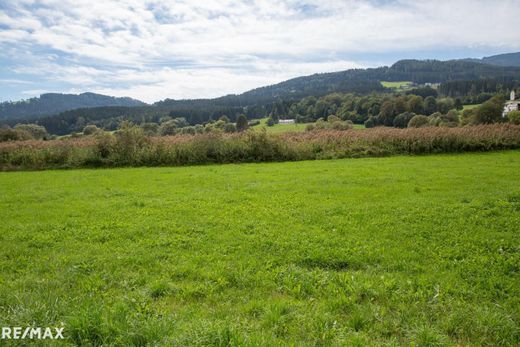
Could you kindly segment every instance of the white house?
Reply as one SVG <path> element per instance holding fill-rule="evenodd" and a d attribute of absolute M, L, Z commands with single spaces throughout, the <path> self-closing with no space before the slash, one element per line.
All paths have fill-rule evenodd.
<path fill-rule="evenodd" d="M 510 100 L 505 103 L 502 115 L 504 117 L 506 117 L 509 112 L 514 111 L 520 110 L 520 100 L 515 100 L 515 92 L 516 91 L 512 90 L 510 96 Z"/>
<path fill-rule="evenodd" d="M 293 119 L 279 119 L 279 124 L 294 124 L 295 122 L 295 120 Z"/>

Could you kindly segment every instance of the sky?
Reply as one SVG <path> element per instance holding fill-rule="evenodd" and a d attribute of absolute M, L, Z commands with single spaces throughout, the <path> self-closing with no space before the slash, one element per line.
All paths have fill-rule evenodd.
<path fill-rule="evenodd" d="M 298 76 L 349 69 L 390 65 L 399 59 L 418 58 L 448 59 L 485 56 L 520 51 L 520 31 L 517 26 L 520 10 L 517 0 L 397 0 L 341 0 L 252 0 L 242 1 L 212 0 L 185 1 L 171 0 L 0 0 L 0 101 L 27 99 L 48 92 L 79 93 L 88 91 L 116 96 L 129 96 L 149 103 L 164 99 L 205 98 L 238 93 Z"/>

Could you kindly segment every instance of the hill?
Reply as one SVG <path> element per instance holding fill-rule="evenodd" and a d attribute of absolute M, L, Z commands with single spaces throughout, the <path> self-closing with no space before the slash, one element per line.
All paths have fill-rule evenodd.
<path fill-rule="evenodd" d="M 29 117 L 34 118 L 39 118 L 43 116 L 56 114 L 64 111 L 81 108 L 108 106 L 141 106 L 146 104 L 140 101 L 127 97 L 115 97 L 92 93 L 73 94 L 47 93 L 34 98 L 13 102 L 6 102 L 0 103 L 0 120 L 6 120 L 21 119 Z"/>
<path fill-rule="evenodd" d="M 131 101 L 132 105 L 110 105 L 109 102 L 116 102 L 119 98 L 103 97 L 110 98 L 103 107 L 79 106 L 56 115 L 25 117 L 24 122 L 36 122 L 44 126 L 52 133 L 59 135 L 81 130 L 85 124 L 95 120 L 98 125 L 112 131 L 123 118 L 137 123 L 148 122 L 156 122 L 163 116 L 184 117 L 191 124 L 204 123 L 211 119 L 217 119 L 222 115 L 226 115 L 233 121 L 238 114 L 243 113 L 250 118 L 263 118 L 273 111 L 288 109 L 291 103 L 308 96 L 321 96 L 336 92 L 346 93 L 367 94 L 374 92 L 392 92 L 381 84 L 381 81 L 410 81 L 418 84 L 431 83 L 445 83 L 451 81 L 475 81 L 493 79 L 502 85 L 504 80 L 520 80 L 520 67 L 497 66 L 466 60 L 439 61 L 435 60 L 401 60 L 391 66 L 365 69 L 354 69 L 330 73 L 323 73 L 295 78 L 276 84 L 254 89 L 238 95 L 228 95 L 212 99 L 199 99 L 177 100 L 167 99 L 148 105 L 132 99 L 122 99 L 126 101 Z M 11 113 L 11 119 L 4 123 L 13 124 L 20 121 L 21 117 L 14 117 Z M 33 108 L 25 114 L 34 114 L 38 100 L 29 103 Z M 457 93 L 452 85 L 448 90 L 453 94 Z M 455 89 L 460 89 L 456 84 Z"/>
<path fill-rule="evenodd" d="M 511 66 L 520 67 L 520 51 L 515 53 L 510 53 L 495 55 L 487 57 L 480 59 L 466 59 L 473 62 L 478 62 L 486 64 L 494 65 L 499 66 Z"/>

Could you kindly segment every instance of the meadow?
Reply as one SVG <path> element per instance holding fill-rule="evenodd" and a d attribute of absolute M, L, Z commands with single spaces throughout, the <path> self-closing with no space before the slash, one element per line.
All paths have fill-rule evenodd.
<path fill-rule="evenodd" d="M 471 110 L 479 107 L 483 104 L 465 104 L 467 105 L 463 105 L 463 110 Z"/>
<path fill-rule="evenodd" d="M 380 81 L 383 86 L 383 87 L 393 89 L 397 91 L 401 91 L 408 90 L 412 88 L 413 82 L 409 81 Z"/>
<path fill-rule="evenodd" d="M 267 118 L 258 119 L 261 123 L 251 128 L 256 131 L 262 131 L 264 130 L 269 133 L 274 133 L 297 132 L 305 131 L 307 125 L 313 123 L 305 123 L 283 124 L 276 124 L 272 126 L 267 126 L 266 124 Z"/>
<path fill-rule="evenodd" d="M 63 326 L 66 339 L 61 345 L 116 346 L 164 345 L 169 346 L 489 346 L 517 346 L 520 341 L 520 257 L 518 227 L 520 223 L 520 150 L 483 153 L 248 164 L 237 164 L 184 167 L 53 170 L 34 172 L 0 172 L 0 326 Z M 17 345 L 15 341 L 3 341 L 4 345 Z"/>

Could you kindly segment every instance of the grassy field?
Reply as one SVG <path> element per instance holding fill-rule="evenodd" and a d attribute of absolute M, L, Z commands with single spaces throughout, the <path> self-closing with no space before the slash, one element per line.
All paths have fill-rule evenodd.
<path fill-rule="evenodd" d="M 273 133 L 296 132 L 305 131 L 306 127 L 308 123 L 283 124 L 276 124 L 270 127 L 266 125 L 267 118 L 264 118 L 260 119 L 260 124 L 253 127 L 253 129 L 258 130 L 256 131 L 261 131 L 264 129 L 269 133 Z"/>
<path fill-rule="evenodd" d="M 413 83 L 414 82 L 406 81 L 399 81 L 395 82 L 385 81 L 381 81 L 381 85 L 382 83 L 383 87 L 388 88 L 399 90 L 405 90 L 410 89 Z"/>
<path fill-rule="evenodd" d="M 468 105 L 463 105 L 463 110 L 469 109 L 473 109 L 478 107 L 482 105 L 480 104 L 466 104 Z"/>
<path fill-rule="evenodd" d="M 312 123 L 306 123 L 284 124 L 276 124 L 270 127 L 266 125 L 267 118 L 262 118 L 264 119 L 260 119 L 260 124 L 252 128 L 256 130 L 260 131 L 265 128 L 268 133 L 277 133 L 294 132 L 298 132 L 305 131 L 308 124 L 314 124 Z M 360 124 L 354 124 L 354 129 L 365 129 L 364 125 Z"/>
<path fill-rule="evenodd" d="M 68 345 L 83 345 L 264 346 L 288 345 L 303 346 L 443 346 L 460 345 L 515 346 L 520 342 L 519 226 L 520 222 L 520 150 L 479 154 L 468 154 L 166 168 L 144 168 L 0 173 L 0 326 L 63 326 Z"/>

